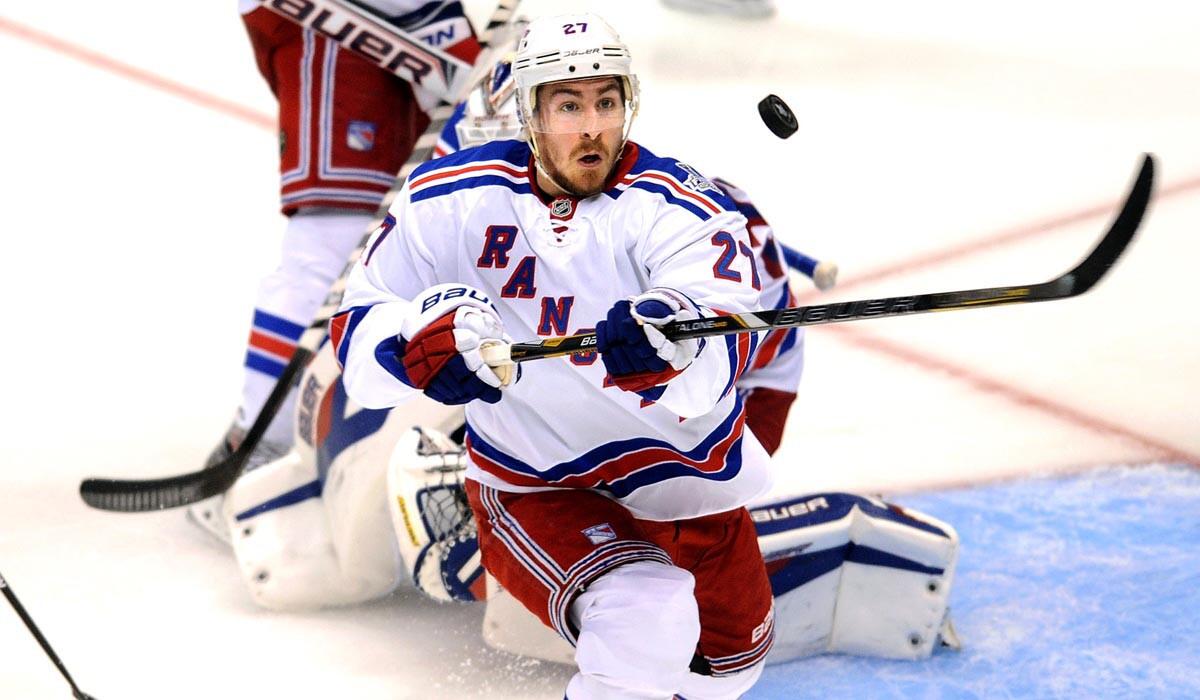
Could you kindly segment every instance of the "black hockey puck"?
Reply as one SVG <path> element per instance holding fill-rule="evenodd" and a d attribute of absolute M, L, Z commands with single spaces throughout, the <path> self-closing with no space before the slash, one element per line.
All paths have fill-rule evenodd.
<path fill-rule="evenodd" d="M 773 94 L 769 94 L 758 103 L 758 111 L 763 121 L 773 134 L 782 139 L 788 138 L 798 130 L 798 123 L 795 115 L 788 105 L 779 97 Z"/>

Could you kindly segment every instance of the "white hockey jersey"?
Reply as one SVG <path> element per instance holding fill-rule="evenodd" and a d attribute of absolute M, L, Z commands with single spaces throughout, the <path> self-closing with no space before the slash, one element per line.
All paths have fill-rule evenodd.
<path fill-rule="evenodd" d="M 521 141 L 498 141 L 427 163 L 412 174 L 350 276 L 341 311 L 330 326 L 349 396 L 368 409 L 395 406 L 416 392 L 388 369 L 394 360 L 376 353 L 392 345 L 414 297 L 435 284 L 455 282 L 483 290 L 497 309 L 508 334 L 518 341 L 590 331 L 615 302 L 654 287 L 670 287 L 689 297 L 704 315 L 759 308 L 763 283 L 743 216 L 729 197 L 692 168 L 629 143 L 607 190 L 588 199 L 548 198 L 537 189 L 529 146 Z M 477 401 L 466 406 L 469 477 L 503 490 L 585 488 L 598 490 L 624 503 L 637 517 L 668 521 L 738 508 L 769 489 L 767 455 L 749 432 L 743 433 L 744 409 L 734 383 L 752 364 L 760 339 L 756 333 L 707 338 L 694 362 L 666 385 L 634 394 L 613 386 L 596 354 L 523 362 L 521 377 L 495 405 Z"/>
<path fill-rule="evenodd" d="M 784 252 L 772 228 L 745 192 L 729 182 L 719 178 L 713 178 L 712 182 L 734 202 L 737 209 L 747 220 L 747 229 L 762 287 L 761 302 L 756 309 L 777 309 L 796 306 L 797 300 L 791 289 Z M 796 327 L 775 330 L 769 333 L 760 345 L 750 367 L 738 380 L 737 388 L 743 391 L 761 387 L 796 394 L 803 368 L 804 328 Z M 463 149 L 457 127 L 469 115 L 483 114 L 482 107 L 474 103 L 464 102 L 459 104 L 443 127 L 434 150 L 434 158 L 440 158 Z M 500 111 L 516 122 L 515 97 L 503 102 Z M 507 75 L 500 72 L 498 80 L 503 80 Z"/>
<path fill-rule="evenodd" d="M 772 229 L 746 193 L 727 181 L 714 178 L 714 184 L 733 200 L 737 208 L 747 219 L 747 229 L 760 273 L 762 290 L 760 309 L 778 309 L 797 306 L 798 302 L 789 282 L 789 275 L 782 248 Z M 746 390 L 762 387 L 790 393 L 796 393 L 803 367 L 804 328 L 799 327 L 777 329 L 769 332 L 760 344 L 750 366 L 739 379 L 737 385 L 739 389 Z"/>

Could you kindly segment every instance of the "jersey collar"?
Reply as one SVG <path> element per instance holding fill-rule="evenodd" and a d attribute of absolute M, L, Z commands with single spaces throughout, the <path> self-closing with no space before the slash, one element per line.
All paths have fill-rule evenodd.
<path fill-rule="evenodd" d="M 535 156 L 531 153 L 529 159 L 528 170 L 531 189 L 541 202 L 549 208 L 552 219 L 569 220 L 573 215 L 580 199 L 568 194 L 564 194 L 557 197 L 552 196 L 542 190 L 537 181 L 537 165 Z M 627 176 L 637 161 L 640 154 L 639 146 L 631 141 L 627 141 L 619 158 L 616 165 L 605 184 L 602 193 L 609 192 Z"/>

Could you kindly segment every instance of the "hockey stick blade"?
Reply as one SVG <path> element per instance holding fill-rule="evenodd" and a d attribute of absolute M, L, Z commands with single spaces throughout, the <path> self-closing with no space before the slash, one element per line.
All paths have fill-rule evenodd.
<path fill-rule="evenodd" d="M 239 477 L 246 462 L 302 372 L 312 357 L 312 352 L 303 347 L 298 347 L 277 382 L 255 421 L 237 449 L 223 460 L 198 471 L 171 477 L 140 480 L 87 478 L 80 485 L 80 496 L 88 505 L 98 509 L 119 512 L 145 512 L 185 506 L 225 492 Z"/>
<path fill-rule="evenodd" d="M 669 323 L 660 328 L 664 335 L 673 340 L 897 316 L 936 311 L 947 311 L 1055 300 L 1077 296 L 1091 289 L 1114 265 L 1138 230 L 1151 198 L 1155 167 L 1152 154 L 1144 154 L 1140 169 L 1117 216 L 1104 236 L 1084 260 L 1063 275 L 1039 284 L 999 287 L 842 302 L 753 312 Z M 485 360 L 492 364 L 506 360 L 517 362 L 596 351 L 596 336 L 593 332 L 505 346 L 497 345 L 484 352 Z"/>

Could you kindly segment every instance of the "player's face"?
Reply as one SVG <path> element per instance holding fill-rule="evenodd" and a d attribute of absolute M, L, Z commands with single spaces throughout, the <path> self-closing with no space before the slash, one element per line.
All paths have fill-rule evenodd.
<path fill-rule="evenodd" d="M 537 140 L 541 165 L 553 179 L 553 183 L 539 182 L 550 194 L 560 194 L 556 183 L 578 198 L 600 193 L 618 158 L 624 135 L 625 107 L 620 83 L 617 78 L 605 77 L 547 84 L 538 88 L 537 110 L 531 127 Z"/>

